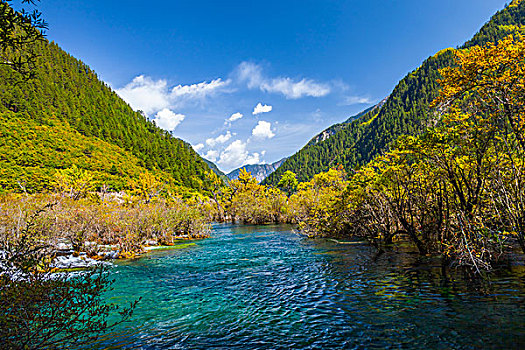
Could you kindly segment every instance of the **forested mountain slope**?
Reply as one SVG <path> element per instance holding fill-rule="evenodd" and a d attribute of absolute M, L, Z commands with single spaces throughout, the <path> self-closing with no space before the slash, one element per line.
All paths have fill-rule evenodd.
<path fill-rule="evenodd" d="M 380 110 L 371 110 L 353 122 L 344 125 L 333 135 L 323 141 L 308 144 L 282 164 L 279 168 L 265 180 L 266 184 L 276 185 L 284 172 L 290 170 L 296 173 L 299 181 L 304 181 L 308 180 L 318 173 L 340 164 L 348 170 L 368 162 L 376 155 L 386 150 L 390 144 L 400 136 L 406 134 L 419 134 L 438 121 L 428 106 L 437 95 L 439 88 L 439 69 L 452 65 L 453 49 L 447 49 L 440 52 L 424 61 L 420 67 L 409 74 L 399 82 Z M 522 32 L 525 21 L 525 3 L 520 0 L 515 0 L 504 9 L 495 14 L 487 24 L 470 40 L 463 47 L 467 48 L 473 46 L 497 41 L 509 34 L 518 31 Z"/>
<path fill-rule="evenodd" d="M 117 190 L 124 188 L 138 172 L 152 172 L 173 186 L 201 191 L 208 188 L 204 173 L 210 169 L 202 158 L 189 145 L 156 126 L 140 113 L 135 112 L 86 65 L 60 49 L 56 43 L 38 42 L 35 49 L 39 56 L 36 64 L 34 80 L 24 81 L 10 68 L 0 65 L 0 169 L 2 190 L 15 190 L 19 188 L 18 182 L 23 182 L 29 190 L 42 190 L 50 187 L 55 169 L 66 168 L 76 165 L 94 173 L 99 184 L 107 183 Z"/>
<path fill-rule="evenodd" d="M 217 166 L 216 164 L 204 158 L 202 158 L 202 159 L 214 173 L 218 175 L 220 179 L 221 179 L 225 182 L 223 183 L 228 183 L 229 181 L 229 179 L 226 174 L 221 171 Z"/>
<path fill-rule="evenodd" d="M 340 130 L 346 127 L 346 125 L 358 119 L 372 111 L 378 111 L 378 109 L 382 107 L 386 99 L 373 106 L 368 108 L 361 112 L 355 115 L 350 117 L 345 121 L 341 123 L 335 124 L 331 126 L 312 138 L 308 143 L 307 146 L 310 146 L 322 141 L 324 141 L 336 133 Z"/>

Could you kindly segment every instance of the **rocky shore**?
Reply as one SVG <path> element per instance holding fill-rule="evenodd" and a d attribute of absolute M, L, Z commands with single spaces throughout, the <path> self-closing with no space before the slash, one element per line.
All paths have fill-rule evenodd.
<path fill-rule="evenodd" d="M 59 242 L 55 245 L 54 252 L 55 258 L 50 266 L 58 271 L 62 270 L 81 269 L 86 269 L 104 263 L 109 263 L 111 260 L 137 258 L 143 254 L 153 250 L 178 249 L 185 248 L 196 244 L 194 243 L 187 243 L 189 236 L 177 236 L 176 244 L 168 245 L 160 245 L 156 240 L 150 240 L 146 241 L 141 252 L 123 252 L 118 245 L 100 245 L 95 242 L 86 242 L 85 245 L 88 251 L 97 253 L 88 254 L 87 252 L 76 252 L 71 244 L 64 242 Z"/>

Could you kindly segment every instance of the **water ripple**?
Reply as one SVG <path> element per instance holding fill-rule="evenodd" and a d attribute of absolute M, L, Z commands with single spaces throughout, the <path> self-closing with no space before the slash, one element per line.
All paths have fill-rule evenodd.
<path fill-rule="evenodd" d="M 525 343 L 525 270 L 519 265 L 512 267 L 511 271 L 496 275 L 489 285 L 474 289 L 457 273 L 444 274 L 440 266 L 432 262 L 421 263 L 413 254 L 386 254 L 373 263 L 373 249 L 366 246 L 343 245 L 329 240 L 310 240 L 298 236 L 283 226 L 245 226 L 217 225 L 211 238 L 186 249 L 152 253 L 141 260 L 119 264 L 115 269 L 116 285 L 109 300 L 124 303 L 142 297 L 133 319 L 88 348 L 135 349 L 341 349 L 428 348 L 444 349 L 457 348 L 521 348 Z"/>

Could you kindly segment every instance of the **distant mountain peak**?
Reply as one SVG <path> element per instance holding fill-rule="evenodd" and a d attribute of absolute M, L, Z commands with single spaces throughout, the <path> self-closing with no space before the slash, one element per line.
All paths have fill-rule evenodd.
<path fill-rule="evenodd" d="M 280 160 L 271 164 L 262 164 L 246 165 L 236 169 L 225 175 L 231 180 L 237 179 L 239 175 L 241 169 L 244 169 L 252 174 L 256 178 L 258 182 L 261 182 L 278 168 L 287 158 L 284 158 Z"/>

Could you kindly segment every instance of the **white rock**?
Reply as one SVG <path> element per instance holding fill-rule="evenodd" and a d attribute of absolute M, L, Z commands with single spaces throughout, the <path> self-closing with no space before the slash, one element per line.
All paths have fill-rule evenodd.
<path fill-rule="evenodd" d="M 59 242 L 61 243 L 56 244 L 56 249 L 59 250 L 72 250 L 72 245 L 70 244 L 66 244 L 68 243 Z"/>
<path fill-rule="evenodd" d="M 96 254 L 104 259 L 104 260 L 109 259 L 118 259 L 120 252 L 121 251 L 101 251 Z"/>
<path fill-rule="evenodd" d="M 76 257 L 72 255 L 68 256 L 60 256 L 55 259 L 51 265 L 53 267 L 60 269 L 82 268 L 86 268 L 94 266 L 100 264 L 100 262 L 96 260 L 89 258 L 86 256 L 82 256 Z"/>

